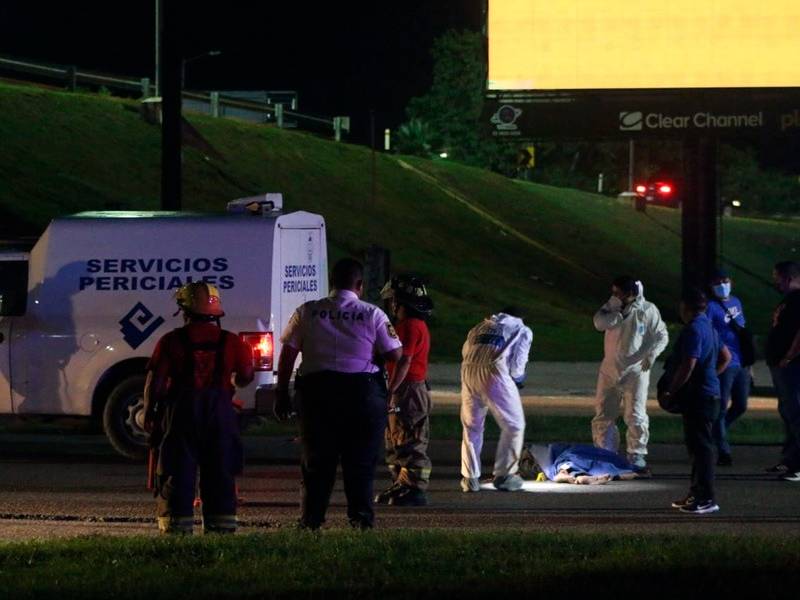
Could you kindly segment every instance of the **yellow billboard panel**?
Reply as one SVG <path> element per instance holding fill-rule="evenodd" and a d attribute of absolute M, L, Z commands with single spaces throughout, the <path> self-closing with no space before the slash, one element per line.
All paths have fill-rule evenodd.
<path fill-rule="evenodd" d="M 800 0 L 489 0 L 488 28 L 489 48 L 489 90 L 541 90 L 783 87 L 800 87 Z"/>

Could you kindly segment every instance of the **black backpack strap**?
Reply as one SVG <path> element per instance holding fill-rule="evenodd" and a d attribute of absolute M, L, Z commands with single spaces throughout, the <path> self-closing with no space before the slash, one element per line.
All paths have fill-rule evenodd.
<path fill-rule="evenodd" d="M 220 387 L 224 386 L 223 378 L 224 370 L 224 352 L 226 341 L 228 336 L 228 332 L 221 329 L 219 338 L 215 350 L 215 364 L 213 380 L 213 385 Z"/>

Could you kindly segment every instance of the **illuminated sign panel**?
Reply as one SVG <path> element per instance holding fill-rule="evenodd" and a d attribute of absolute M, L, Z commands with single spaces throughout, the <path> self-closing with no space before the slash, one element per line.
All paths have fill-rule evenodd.
<path fill-rule="evenodd" d="M 490 90 L 584 90 L 621 89 L 797 87 L 800 81 L 800 0 L 490 0 L 488 20 Z"/>

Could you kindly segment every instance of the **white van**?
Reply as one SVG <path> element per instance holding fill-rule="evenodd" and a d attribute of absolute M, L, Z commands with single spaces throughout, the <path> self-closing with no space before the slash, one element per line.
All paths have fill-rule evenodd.
<path fill-rule="evenodd" d="M 253 384 L 237 392 L 247 411 L 256 411 L 274 387 L 280 333 L 298 304 L 327 295 L 327 260 L 325 222 L 321 216 L 305 212 L 281 213 L 280 195 L 269 194 L 269 203 L 246 198 L 228 206 L 245 214 L 209 215 L 156 212 L 88 212 L 52 221 L 29 254 L 16 252 L 0 253 L 0 414 L 27 415 L 73 415 L 100 418 L 110 442 L 121 453 L 132 458 L 142 455 L 146 439 L 143 429 L 142 395 L 146 363 L 161 335 L 183 324 L 173 296 L 176 289 L 190 281 L 204 280 L 219 287 L 225 314 L 222 327 L 240 334 L 254 349 L 257 374 Z M 244 206 L 263 209 L 254 217 Z"/>

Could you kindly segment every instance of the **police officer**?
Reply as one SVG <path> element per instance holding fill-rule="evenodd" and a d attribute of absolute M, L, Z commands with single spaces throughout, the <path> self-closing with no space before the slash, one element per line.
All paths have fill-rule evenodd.
<path fill-rule="evenodd" d="M 297 354 L 302 352 L 303 357 L 295 387 L 302 443 L 302 503 L 301 528 L 317 529 L 323 524 L 335 480 L 337 464 L 341 458 L 348 518 L 352 526 L 364 529 L 373 527 L 374 517 L 372 504 L 374 473 L 387 421 L 387 390 L 376 359 L 398 361 L 401 357 L 401 343 L 386 314 L 380 309 L 359 299 L 363 291 L 363 266 L 357 260 L 346 258 L 337 262 L 332 271 L 332 293 L 328 298 L 304 303 L 292 316 L 281 338 L 282 348 L 279 359 L 276 407 L 276 416 L 283 419 L 291 410 L 288 387 Z"/>
<path fill-rule="evenodd" d="M 238 336 L 221 328 L 219 319 L 224 315 L 217 287 L 201 282 L 184 285 L 176 294 L 177 303 L 184 316 L 184 326 L 168 333 L 160 339 L 148 364 L 144 398 L 146 429 L 151 432 L 151 444 L 159 450 L 156 490 L 159 529 L 163 533 L 192 533 L 195 484 L 199 466 L 204 532 L 233 533 L 237 527 L 235 477 L 242 469 L 242 447 L 233 403 L 234 385 L 245 386 L 253 380 L 254 370 L 251 350 Z"/>
<path fill-rule="evenodd" d="M 427 453 L 430 435 L 430 416 L 432 404 L 426 381 L 430 348 L 430 335 L 426 322 L 433 310 L 433 303 L 422 280 L 412 275 L 398 275 L 387 282 L 381 292 L 381 297 L 391 303 L 397 333 L 403 346 L 403 356 L 398 363 L 388 363 L 390 408 L 385 438 L 386 460 L 393 483 L 389 488 L 377 496 L 375 502 L 397 506 L 425 506 L 428 502 L 426 493 L 431 471 L 431 461 Z"/>

